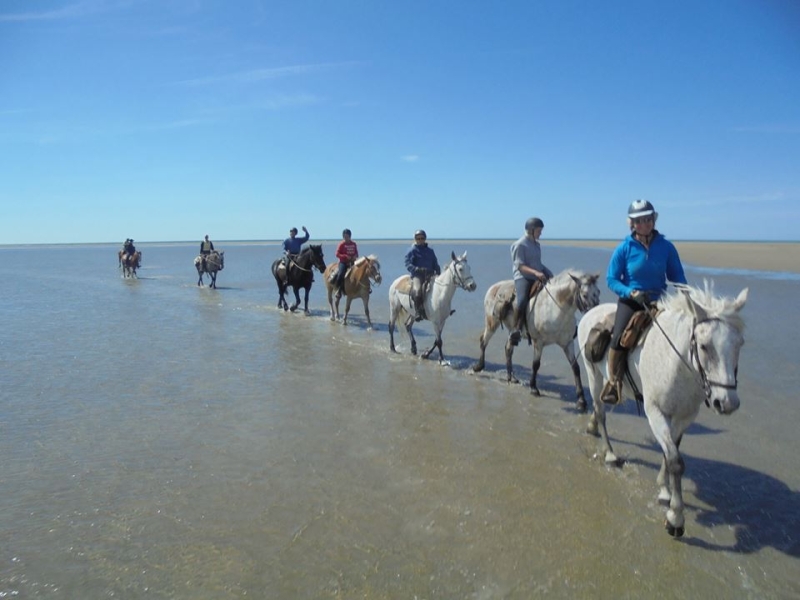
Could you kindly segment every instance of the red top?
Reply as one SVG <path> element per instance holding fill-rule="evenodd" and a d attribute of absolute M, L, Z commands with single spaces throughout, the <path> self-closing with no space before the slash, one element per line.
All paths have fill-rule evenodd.
<path fill-rule="evenodd" d="M 348 264 L 358 257 L 357 243 L 350 241 L 341 241 L 337 247 L 335 254 L 340 262 Z"/>

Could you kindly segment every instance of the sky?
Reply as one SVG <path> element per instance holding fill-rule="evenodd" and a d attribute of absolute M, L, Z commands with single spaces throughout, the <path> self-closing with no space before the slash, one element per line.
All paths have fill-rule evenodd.
<path fill-rule="evenodd" d="M 352 228 L 354 239 L 410 239 L 420 227 L 432 238 L 518 238 L 531 215 L 545 220 L 543 239 L 621 239 L 627 234 L 626 209 L 635 198 L 650 199 L 659 213 L 658 229 L 673 240 L 800 240 L 800 2 L 795 0 L 501 0 L 495 1 L 379 0 L 0 0 L 0 244 L 135 242 L 221 240 L 280 240 L 292 226 L 307 226 L 313 239 L 340 239 L 342 228 Z"/>

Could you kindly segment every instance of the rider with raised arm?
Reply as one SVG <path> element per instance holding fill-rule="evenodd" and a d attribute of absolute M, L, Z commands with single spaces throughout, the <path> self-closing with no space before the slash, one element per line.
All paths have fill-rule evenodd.
<path fill-rule="evenodd" d="M 428 246 L 426 232 L 422 230 L 417 230 L 414 235 L 414 243 L 407 252 L 405 258 L 405 265 L 410 274 L 411 282 L 411 295 L 415 310 L 415 320 L 420 321 L 426 318 L 424 307 L 424 297 L 425 283 L 430 279 L 440 274 L 441 270 L 434 251 Z"/>
<path fill-rule="evenodd" d="M 127 238 L 125 242 L 123 248 L 123 254 L 128 256 L 132 256 L 136 253 L 136 249 L 133 243 L 135 241 L 131 238 Z"/>
<path fill-rule="evenodd" d="M 546 283 L 553 275 L 552 271 L 543 265 L 541 258 L 541 247 L 539 241 L 544 225 L 543 221 L 539 217 L 528 218 L 525 224 L 525 234 L 511 245 L 511 254 L 513 269 L 513 278 L 516 292 L 515 321 L 514 329 L 510 334 L 510 341 L 512 345 L 517 345 L 521 338 L 522 327 L 527 327 L 527 316 L 530 292 L 533 285 L 537 280 Z"/>
<path fill-rule="evenodd" d="M 283 264 L 284 270 L 288 271 L 289 263 L 290 258 L 300 253 L 303 244 L 309 240 L 310 236 L 306 227 L 302 226 L 305 235 L 301 237 L 297 237 L 298 231 L 296 227 L 292 227 L 289 232 L 289 237 L 284 240 L 283 245 L 284 256 L 283 257 Z"/>
<path fill-rule="evenodd" d="M 607 284 L 610 290 L 619 296 L 608 356 L 609 379 L 604 386 L 601 396 L 603 402 L 613 404 L 620 403 L 619 384 L 624 374 L 627 361 L 627 350 L 620 345 L 620 338 L 634 312 L 643 310 L 649 303 L 658 300 L 667 287 L 667 280 L 674 283 L 687 284 L 686 279 L 678 252 L 674 245 L 654 228 L 658 215 L 650 201 L 639 199 L 629 205 L 627 218 L 628 226 L 631 232 L 613 252 L 607 273 Z"/>

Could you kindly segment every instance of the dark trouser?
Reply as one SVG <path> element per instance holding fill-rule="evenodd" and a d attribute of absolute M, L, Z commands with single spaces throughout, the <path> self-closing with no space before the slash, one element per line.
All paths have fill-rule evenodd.
<path fill-rule="evenodd" d="M 619 350 L 622 349 L 619 344 L 621 336 L 631 317 L 634 313 L 645 309 L 640 303 L 628 298 L 620 298 L 618 301 L 614 326 L 610 344 L 610 348 Z"/>
<path fill-rule="evenodd" d="M 526 325 L 529 299 L 531 288 L 534 282 L 524 278 L 514 280 L 516 295 L 515 318 L 515 329 L 520 330 Z"/>
<path fill-rule="evenodd" d="M 341 262 L 338 265 L 337 274 L 335 280 L 335 285 L 342 291 L 344 287 L 344 280 L 346 271 L 348 266 L 347 263 Z"/>

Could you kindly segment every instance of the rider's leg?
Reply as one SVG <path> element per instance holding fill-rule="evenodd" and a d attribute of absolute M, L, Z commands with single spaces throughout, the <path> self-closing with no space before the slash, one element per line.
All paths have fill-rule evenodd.
<path fill-rule="evenodd" d="M 517 345 L 521 338 L 522 329 L 526 326 L 526 321 L 530 290 L 533 282 L 523 278 L 514 280 L 516 295 L 516 302 L 514 316 L 514 328 L 510 335 L 510 341 L 513 345 Z"/>
<path fill-rule="evenodd" d="M 621 393 L 621 386 L 627 364 L 628 350 L 620 345 L 621 336 L 631 317 L 637 311 L 643 309 L 640 305 L 628 299 L 621 298 L 618 302 L 614 326 L 607 359 L 609 378 L 606 382 L 601 393 L 601 401 L 608 404 L 617 404 L 622 400 Z"/>
<path fill-rule="evenodd" d="M 412 285 L 411 294 L 415 310 L 415 320 L 420 321 L 426 318 L 424 308 L 424 287 L 422 279 L 419 277 L 411 277 L 411 283 Z"/>
<path fill-rule="evenodd" d="M 337 298 L 340 298 L 343 293 L 345 281 L 344 283 L 345 274 L 347 267 L 346 263 L 340 262 L 338 268 L 336 279 Z"/>

